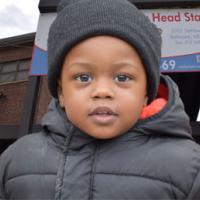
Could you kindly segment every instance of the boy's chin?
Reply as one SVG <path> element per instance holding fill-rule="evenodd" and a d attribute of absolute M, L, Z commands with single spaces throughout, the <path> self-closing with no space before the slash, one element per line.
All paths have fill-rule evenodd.
<path fill-rule="evenodd" d="M 96 139 L 100 139 L 105 140 L 112 139 L 118 137 L 119 137 L 119 136 L 124 134 L 124 131 L 123 133 L 117 132 L 107 132 L 102 130 L 102 131 L 89 132 L 87 131 L 84 133 Z"/>

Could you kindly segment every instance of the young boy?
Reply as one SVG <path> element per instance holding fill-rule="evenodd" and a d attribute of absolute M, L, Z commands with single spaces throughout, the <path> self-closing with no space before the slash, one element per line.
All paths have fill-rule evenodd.
<path fill-rule="evenodd" d="M 136 7 L 126 0 L 74 0 L 72 1 L 62 1 L 58 8 L 58 14 L 50 29 L 48 41 L 49 88 L 53 98 L 48 111 L 42 120 L 43 130 L 39 133 L 26 136 L 20 139 L 6 150 L 1 157 L 0 164 L 0 199 L 108 199 L 200 199 L 200 148 L 192 139 L 189 121 L 179 96 L 177 87 L 169 77 L 161 76 L 159 71 L 161 40 L 158 30 Z"/>

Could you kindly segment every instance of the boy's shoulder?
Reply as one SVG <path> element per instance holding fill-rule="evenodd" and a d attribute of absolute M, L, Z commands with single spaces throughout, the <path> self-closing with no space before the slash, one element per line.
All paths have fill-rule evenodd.
<path fill-rule="evenodd" d="M 24 136 L 8 147 L 3 153 L 0 158 L 0 183 L 1 181 L 1 177 L 4 176 L 4 180 L 5 182 L 14 178 L 20 177 L 24 177 L 26 175 L 31 175 L 35 174 L 36 175 L 40 173 L 43 174 L 55 174 L 56 172 L 57 164 L 60 157 L 60 153 L 57 148 L 54 148 L 51 141 L 47 135 L 43 132 L 39 132 Z"/>
<path fill-rule="evenodd" d="M 190 139 L 177 138 L 169 137 L 165 137 L 156 139 L 155 140 L 151 149 L 149 147 L 149 152 L 144 157 L 149 157 L 147 162 L 143 163 L 148 172 L 146 175 L 150 175 L 150 177 L 155 178 L 160 181 L 166 184 L 170 184 L 172 188 L 182 193 L 190 199 L 197 196 L 200 197 L 200 190 L 198 189 L 200 186 L 200 146 L 194 140 Z"/>
<path fill-rule="evenodd" d="M 1 154 L 0 159 L 0 165 L 13 162 L 19 163 L 22 161 L 26 161 L 27 163 L 28 156 L 34 153 L 35 154 L 39 153 L 39 151 L 46 146 L 46 138 L 42 132 L 37 132 L 39 133 L 35 133 L 27 135 L 22 137 L 17 140 L 12 144 Z"/>
<path fill-rule="evenodd" d="M 151 169 L 152 177 L 157 176 L 162 180 L 166 182 L 166 183 L 170 183 L 174 186 L 178 188 L 182 191 L 187 194 L 189 193 L 188 188 L 190 191 L 196 181 L 200 182 L 200 146 L 194 141 L 190 139 L 170 138 L 165 138 L 157 140 L 161 142 L 157 142 L 154 144 L 145 157 L 149 157 L 147 165 L 148 164 Z"/>
<path fill-rule="evenodd" d="M 56 152 L 53 148 L 49 148 L 50 142 L 49 137 L 48 137 L 42 132 L 37 132 L 39 133 L 35 133 L 24 136 L 16 141 L 5 150 L 0 157 L 0 169 L 8 171 L 7 175 L 11 177 L 13 177 L 17 176 L 21 174 L 28 174 L 34 172 L 34 170 L 41 171 L 40 166 L 45 166 L 41 163 L 44 162 L 48 163 L 51 162 L 55 162 L 55 157 L 58 155 L 54 152 Z M 45 170 L 49 171 L 49 169 L 48 165 Z M 53 156 L 50 155 L 52 154 Z"/>
<path fill-rule="evenodd" d="M 195 141 L 191 139 L 176 138 L 168 137 L 170 138 L 164 137 L 163 138 L 153 139 L 155 140 L 152 144 L 152 148 L 149 148 L 149 153 L 152 155 L 156 155 L 155 160 L 156 161 L 162 161 L 164 166 L 165 164 L 168 169 L 172 168 L 173 171 L 176 167 L 179 168 L 187 168 L 190 166 L 197 165 L 194 163 L 198 163 L 199 170 L 200 168 L 200 145 L 195 142 Z"/>
<path fill-rule="evenodd" d="M 17 140 L 12 144 L 2 153 L 1 158 L 8 157 L 16 156 L 16 154 L 21 155 L 19 154 L 23 154 L 23 152 L 35 149 L 37 149 L 43 146 L 46 142 L 46 137 L 42 132 L 38 132 L 38 133 L 29 134 L 24 136 Z"/>

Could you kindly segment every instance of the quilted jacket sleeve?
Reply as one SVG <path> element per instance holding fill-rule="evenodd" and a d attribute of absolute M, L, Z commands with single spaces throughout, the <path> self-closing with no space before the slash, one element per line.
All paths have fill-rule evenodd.
<path fill-rule="evenodd" d="M 7 199 L 6 194 L 6 190 L 5 185 L 8 173 L 8 168 L 9 164 L 11 161 L 12 156 L 14 151 L 13 146 L 14 145 L 10 145 L 0 156 L 0 200 L 5 199 Z"/>
<path fill-rule="evenodd" d="M 4 179 L 5 175 L 4 176 L 5 172 L 5 167 L 3 157 L 2 155 L 0 158 L 0 200 L 5 199 L 4 183 Z"/>
<path fill-rule="evenodd" d="M 189 200 L 195 200 L 200 199 L 200 169 L 198 173 L 199 174 L 197 174 L 193 183 L 189 194 L 187 198 Z"/>

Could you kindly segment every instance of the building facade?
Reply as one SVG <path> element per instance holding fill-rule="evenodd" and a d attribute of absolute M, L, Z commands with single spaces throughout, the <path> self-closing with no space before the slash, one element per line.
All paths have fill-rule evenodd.
<path fill-rule="evenodd" d="M 50 95 L 48 91 L 47 86 L 46 76 L 40 77 L 33 77 L 29 76 L 29 72 L 34 44 L 35 37 L 35 33 L 28 34 L 2 39 L 0 41 L 0 153 L 17 139 L 24 135 L 28 132 L 32 132 L 36 131 L 40 129 L 40 122 L 43 115 L 47 108 L 48 103 L 50 100 Z"/>

